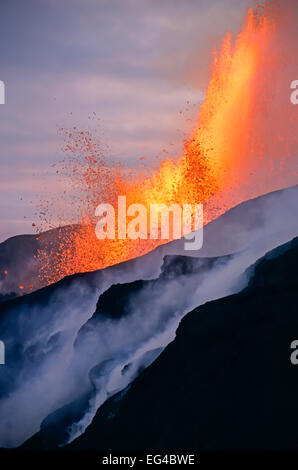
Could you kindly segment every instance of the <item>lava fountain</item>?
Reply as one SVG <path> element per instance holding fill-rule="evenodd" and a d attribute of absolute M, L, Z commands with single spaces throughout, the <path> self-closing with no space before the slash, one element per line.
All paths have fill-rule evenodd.
<path fill-rule="evenodd" d="M 295 23 L 297 16 L 297 6 L 294 1 L 269 2 L 248 11 L 242 30 L 235 39 L 229 33 L 224 37 L 219 53 L 214 53 L 211 76 L 205 99 L 199 111 L 197 124 L 190 137 L 184 143 L 184 153 L 177 159 L 166 158 L 155 172 L 141 171 L 125 168 L 121 164 L 108 162 L 102 153 L 99 144 L 90 133 L 76 129 L 63 129 L 65 158 L 61 170 L 77 194 L 71 203 L 76 208 L 76 217 L 63 223 L 71 226 L 71 230 L 59 232 L 60 239 L 53 244 L 49 243 L 37 254 L 42 267 L 40 274 L 44 285 L 52 283 L 70 274 L 95 270 L 139 256 L 151 250 L 165 240 L 134 240 L 128 239 L 98 240 L 95 235 L 95 209 L 99 203 L 107 202 L 116 207 L 117 195 L 126 195 L 127 204 L 140 203 L 149 208 L 151 204 L 204 204 L 204 224 L 208 223 L 236 204 L 251 197 L 295 183 L 297 174 L 294 167 L 297 150 L 297 113 L 289 99 L 289 84 L 295 77 L 294 72 L 297 68 L 295 45 Z"/>

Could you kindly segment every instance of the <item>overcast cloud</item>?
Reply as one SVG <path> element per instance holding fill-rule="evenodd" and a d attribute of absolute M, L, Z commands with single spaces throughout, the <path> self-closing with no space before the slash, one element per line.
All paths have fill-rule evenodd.
<path fill-rule="evenodd" d="M 237 32 L 241 25 L 246 10 L 251 4 L 251 0 L 162 0 L 20 0 L 2 0 L 0 8 L 0 79 L 6 83 L 6 104 L 0 107 L 1 170 L 0 177 L 0 214 L 1 218 L 0 241 L 14 234 L 32 232 L 34 205 L 29 202 L 60 188 L 49 165 L 62 159 L 62 140 L 57 131 L 62 126 L 66 127 L 76 125 L 84 130 L 90 123 L 88 115 L 96 111 L 97 119 L 90 124 L 99 130 L 100 136 L 112 155 L 123 161 L 133 164 L 136 158 L 145 157 L 150 161 L 172 142 L 171 151 L 173 156 L 178 154 L 182 144 L 183 132 L 188 133 L 192 127 L 208 78 L 208 65 L 213 47 L 217 45 L 227 29 Z M 195 105 L 186 109 L 188 100 Z"/>

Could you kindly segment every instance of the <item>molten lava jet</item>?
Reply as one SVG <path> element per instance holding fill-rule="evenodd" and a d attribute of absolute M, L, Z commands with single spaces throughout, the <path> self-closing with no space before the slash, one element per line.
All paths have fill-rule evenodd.
<path fill-rule="evenodd" d="M 289 99 L 289 85 L 294 78 L 297 62 L 293 37 L 289 32 L 295 30 L 295 2 L 268 2 L 248 12 L 241 32 L 234 39 L 229 32 L 223 40 L 220 51 L 214 55 L 211 77 L 204 102 L 200 109 L 197 124 L 189 139 L 185 141 L 183 154 L 175 159 L 166 158 L 155 172 L 141 171 L 126 168 L 118 163 L 111 163 L 101 154 L 100 146 L 90 133 L 76 129 L 63 129 L 65 157 L 61 170 L 77 196 L 71 202 L 77 216 L 63 222 L 73 229 L 59 232 L 59 247 L 56 240 L 54 250 L 50 243 L 37 254 L 42 267 L 40 274 L 44 284 L 52 283 L 70 274 L 95 270 L 139 256 L 151 250 L 165 240 L 151 240 L 111 239 L 97 240 L 95 233 L 95 210 L 99 203 L 107 202 L 115 206 L 118 195 L 126 195 L 127 204 L 140 203 L 149 208 L 150 204 L 204 204 L 204 224 L 209 222 L 242 201 L 296 182 L 296 175 L 293 158 L 297 149 L 297 113 Z"/>

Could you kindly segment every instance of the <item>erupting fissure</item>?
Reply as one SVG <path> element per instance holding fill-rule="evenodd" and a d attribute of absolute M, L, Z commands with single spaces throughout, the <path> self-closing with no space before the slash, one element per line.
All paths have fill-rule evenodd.
<path fill-rule="evenodd" d="M 278 45 L 285 28 L 285 17 L 277 3 L 270 2 L 254 10 L 249 10 L 242 30 L 234 41 L 228 32 L 223 40 L 220 52 L 214 56 L 211 77 L 204 102 L 199 111 L 198 123 L 189 139 L 185 141 L 183 154 L 174 160 L 166 158 L 154 173 L 139 172 L 107 161 L 102 154 L 98 143 L 89 132 L 63 129 L 66 157 L 61 168 L 77 194 L 71 203 L 76 209 L 76 218 L 64 222 L 73 226 L 71 230 L 59 232 L 60 240 L 48 245 L 37 254 L 42 267 L 40 274 L 45 285 L 70 274 L 95 270 L 142 255 L 165 241 L 149 239 L 145 240 L 115 239 L 97 240 L 95 233 L 95 210 L 99 203 L 107 202 L 115 206 L 118 195 L 126 195 L 127 205 L 135 203 L 142 204 L 149 208 L 151 204 L 204 204 L 204 224 L 208 223 L 231 207 L 250 197 L 290 184 L 288 166 L 284 164 L 286 157 L 290 158 L 298 143 L 294 137 L 297 120 L 287 98 L 282 106 L 277 108 L 274 100 L 277 90 L 281 92 L 278 96 L 281 101 L 285 69 L 287 73 L 294 67 L 289 52 L 282 52 Z"/>

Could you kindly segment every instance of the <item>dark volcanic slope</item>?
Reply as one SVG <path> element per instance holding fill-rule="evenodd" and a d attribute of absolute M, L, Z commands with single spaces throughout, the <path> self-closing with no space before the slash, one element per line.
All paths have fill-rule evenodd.
<path fill-rule="evenodd" d="M 107 401 L 99 411 L 87 431 L 68 447 L 75 448 L 154 448 L 158 449 L 213 448 L 298 448 L 298 368 L 290 363 L 290 343 L 298 337 L 298 238 L 272 252 L 256 264 L 254 275 L 247 289 L 239 294 L 208 303 L 194 310 L 183 319 L 178 329 L 176 338 L 153 364 L 141 374 L 123 396 L 116 396 Z"/>
<path fill-rule="evenodd" d="M 43 286 L 39 275 L 40 265 L 37 256 L 39 250 L 45 250 L 50 254 L 56 252 L 62 239 L 67 236 L 70 230 L 75 228 L 66 225 L 65 227 L 53 229 L 38 235 L 19 235 L 10 238 L 0 244 L 0 293 L 5 295 L 12 293 L 18 294 L 38 289 Z M 23 291 L 19 289 L 19 285 L 24 285 L 25 289 Z M 5 299 L 0 297 L 0 301 Z"/>
<path fill-rule="evenodd" d="M 168 304 L 160 308 L 160 317 L 165 318 L 173 316 L 180 300 L 179 308 L 183 310 L 183 306 L 186 302 L 185 295 L 196 287 L 213 268 L 215 270 L 229 261 L 233 256 L 227 256 L 220 258 L 195 258 L 180 256 L 165 256 L 159 277 L 153 280 L 138 280 L 133 282 L 113 285 L 101 294 L 97 303 L 95 312 L 92 316 L 81 328 L 74 343 L 74 348 L 78 356 L 83 355 L 80 346 L 86 345 L 89 353 L 93 350 L 98 362 L 97 366 L 92 368 L 89 374 L 91 383 L 107 361 L 103 361 L 98 351 L 104 332 L 104 319 L 113 320 L 115 330 L 117 326 L 117 321 L 122 322 L 126 317 L 129 322 L 129 317 L 133 316 L 134 309 L 132 301 L 137 297 L 141 298 L 142 294 L 154 304 L 154 298 L 162 296 L 162 291 L 166 291 L 171 282 L 175 282 L 175 292 L 172 296 L 178 296 L 172 306 Z M 24 443 L 23 448 L 50 448 L 57 447 L 68 440 L 68 429 L 75 422 L 82 418 L 87 409 L 86 401 L 92 398 L 93 389 L 89 394 L 74 401 L 50 414 L 41 424 L 41 430 Z M 129 345 L 131 341 L 131 335 L 138 324 L 133 321 L 126 326 L 125 342 Z M 128 362 L 122 370 L 123 375 L 133 365 Z M 149 329 L 147 333 L 154 335 L 155 329 Z M 148 289 L 150 293 L 149 297 L 145 296 Z M 38 292 L 30 295 L 35 297 Z M 161 314 L 163 309 L 166 315 Z M 123 345 L 123 354 L 126 349 Z M 116 338 L 117 343 L 120 338 Z M 164 320 L 161 320 L 162 325 Z"/>

